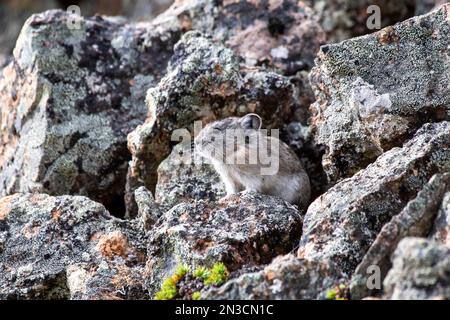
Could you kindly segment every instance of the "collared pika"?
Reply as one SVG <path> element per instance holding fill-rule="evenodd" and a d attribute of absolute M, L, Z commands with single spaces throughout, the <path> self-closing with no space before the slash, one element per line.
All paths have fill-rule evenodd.
<path fill-rule="evenodd" d="M 306 209 L 310 199 L 310 181 L 300 161 L 293 151 L 284 143 L 276 138 L 265 134 L 261 128 L 262 120 L 257 114 L 249 114 L 241 118 L 232 117 L 211 123 L 201 130 L 194 141 L 196 151 L 211 162 L 223 181 L 228 195 L 244 191 L 255 191 L 260 193 L 279 197 L 291 203 L 299 205 L 301 209 Z M 275 170 L 270 171 L 270 166 L 274 167 L 275 163 Z"/>

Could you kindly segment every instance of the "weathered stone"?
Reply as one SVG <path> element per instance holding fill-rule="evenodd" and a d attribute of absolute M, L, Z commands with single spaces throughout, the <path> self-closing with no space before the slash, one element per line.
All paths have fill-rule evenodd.
<path fill-rule="evenodd" d="M 293 254 L 277 257 L 272 263 L 265 267 L 262 271 L 250 273 L 246 273 L 235 279 L 230 280 L 222 286 L 218 288 L 213 288 L 202 292 L 202 299 L 241 300 L 258 300 L 267 299 L 274 300 L 320 299 L 325 299 L 327 291 L 347 279 L 334 267 L 332 263 L 324 261 L 320 262 L 310 261 L 296 258 Z"/>
<path fill-rule="evenodd" d="M 64 196 L 54 197 L 42 194 L 17 194 L 0 199 L 0 298 L 7 299 L 104 298 L 130 298 L 143 297 L 146 291 L 142 287 L 140 293 L 135 292 L 131 295 L 122 292 L 129 290 L 136 290 L 138 283 L 144 283 L 145 250 L 146 244 L 145 234 L 131 222 L 120 221 L 110 215 L 102 205 L 80 196 Z M 83 279 L 87 281 L 87 285 L 82 285 Z"/>
<path fill-rule="evenodd" d="M 0 103 L 2 107 L 0 145 L 0 196 L 16 192 L 43 192 L 55 195 L 68 194 L 87 195 L 107 206 L 112 213 L 119 215 L 124 213 L 123 198 L 129 154 L 125 136 L 144 120 L 146 113 L 144 99 L 146 89 L 155 83 L 165 69 L 166 62 L 171 55 L 174 43 L 178 40 L 179 34 L 167 32 L 162 36 L 160 29 L 126 24 L 124 20 L 97 17 L 79 20 L 81 29 L 70 30 L 67 25 L 69 15 L 61 11 L 48 11 L 42 14 L 34 15 L 27 21 L 17 42 L 14 61 L 3 70 L 4 77 L 0 82 Z"/>
<path fill-rule="evenodd" d="M 215 201 L 226 195 L 223 184 L 220 178 L 211 165 L 205 164 L 195 164 L 193 161 L 193 151 L 190 144 L 187 145 L 179 144 L 172 149 L 171 155 L 158 166 L 158 181 L 156 187 L 155 196 L 156 202 L 166 207 L 170 208 L 183 201 L 198 200 L 205 199 L 203 200 Z"/>
<path fill-rule="evenodd" d="M 360 299 L 367 296 L 380 293 L 382 288 L 378 288 L 378 290 L 369 290 L 367 285 L 369 278 L 373 275 L 370 268 L 374 266 L 378 267 L 380 271 L 379 277 L 381 282 L 383 280 L 391 266 L 390 261 L 391 254 L 392 254 L 401 240 L 406 237 L 425 237 L 429 234 L 445 192 L 450 191 L 450 173 L 434 175 L 430 180 L 418 194 L 416 198 L 410 201 L 405 208 L 388 223 L 384 225 L 380 232 L 361 262 L 356 269 L 352 279 L 351 292 L 352 299 Z"/>
<path fill-rule="evenodd" d="M 337 184 L 313 202 L 309 207 L 305 217 L 302 237 L 300 243 L 299 256 L 312 260 L 319 260 L 330 259 L 349 276 L 353 272 L 362 259 L 384 224 L 401 211 L 411 199 L 415 198 L 417 194 L 434 174 L 450 171 L 450 122 L 443 122 L 424 125 L 411 140 L 406 143 L 402 148 L 395 148 L 385 153 L 365 169 Z"/>
<path fill-rule="evenodd" d="M 189 0 L 175 3 L 172 7 L 157 18 L 156 23 L 184 30 L 198 30 L 211 35 L 216 40 L 223 42 L 237 54 L 243 57 L 247 66 L 256 66 L 265 65 L 274 67 L 286 75 L 292 75 L 299 71 L 311 68 L 317 51 L 320 45 L 325 42 L 325 34 L 322 30 L 314 11 L 301 1 L 290 0 L 278 1 L 251 1 L 245 0 L 239 1 Z"/>
<path fill-rule="evenodd" d="M 393 255 L 392 261 L 393 267 L 389 272 L 384 282 L 385 292 L 384 298 L 389 299 L 415 300 L 432 299 L 450 299 L 450 248 L 436 242 L 424 239 L 414 238 L 406 238 L 401 241 Z"/>
<path fill-rule="evenodd" d="M 438 241 L 450 247 L 450 192 L 447 192 L 443 198 L 442 203 L 440 207 L 436 218 L 434 224 L 433 229 L 430 235 L 431 239 Z"/>
<path fill-rule="evenodd" d="M 193 267 L 201 265 L 212 266 L 215 262 L 222 261 L 231 272 L 245 266 L 251 266 L 269 263 L 273 257 L 291 251 L 300 234 L 302 219 L 300 212 L 293 206 L 279 199 L 254 193 L 241 193 L 216 202 L 197 201 L 189 203 L 181 203 L 165 213 L 154 227 L 150 237 L 148 251 L 149 260 L 148 267 L 152 274 L 148 286 L 151 292 L 159 288 L 163 278 L 172 274 L 179 263 L 185 263 Z"/>
<path fill-rule="evenodd" d="M 326 146 L 326 153 L 323 159 L 323 165 L 331 184 L 352 175 L 372 162 L 385 151 L 395 146 L 399 146 L 424 123 L 448 120 L 450 115 L 450 92 L 448 85 L 450 78 L 449 48 L 450 38 L 450 3 L 429 14 L 413 18 L 370 35 L 352 39 L 336 44 L 323 46 L 316 61 L 316 66 L 311 73 L 311 81 L 317 100 L 311 108 L 314 113 L 312 124 L 315 134 L 316 143 Z"/>
<path fill-rule="evenodd" d="M 350 1 L 344 0 L 305 0 L 304 2 L 311 6 L 319 15 L 321 25 L 328 37 L 328 42 L 339 42 L 344 40 L 376 31 L 376 29 L 369 29 L 366 23 L 372 21 L 369 17 L 373 15 L 374 11 L 367 11 L 371 5 L 377 5 L 380 9 L 380 26 L 385 27 L 406 19 L 411 17 L 414 13 L 417 2 L 421 2 L 424 0 L 400 0 L 396 1 L 382 0 L 372 1 L 374 0 L 354 0 Z"/>

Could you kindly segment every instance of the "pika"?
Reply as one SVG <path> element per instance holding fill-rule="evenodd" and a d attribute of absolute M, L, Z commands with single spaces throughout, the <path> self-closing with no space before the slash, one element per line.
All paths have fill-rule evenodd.
<path fill-rule="evenodd" d="M 199 132 L 194 141 L 195 150 L 202 156 L 210 161 L 220 176 L 225 186 L 227 195 L 235 194 L 242 191 L 251 191 L 279 197 L 293 204 L 297 205 L 302 209 L 306 209 L 309 203 L 311 190 L 309 178 L 296 154 L 286 144 L 275 137 L 267 135 L 267 130 L 261 130 L 262 120 L 258 114 L 248 114 L 242 117 L 230 117 L 209 124 Z M 271 162 L 276 163 L 275 170 L 268 170 L 267 165 Z"/>

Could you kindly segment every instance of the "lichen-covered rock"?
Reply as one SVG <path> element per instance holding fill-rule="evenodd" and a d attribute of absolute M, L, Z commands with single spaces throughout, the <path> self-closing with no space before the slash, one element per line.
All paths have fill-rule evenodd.
<path fill-rule="evenodd" d="M 0 104 L 2 108 L 0 142 L 0 196 L 16 192 L 43 192 L 55 195 L 68 194 L 88 195 L 93 199 L 102 203 L 114 214 L 124 215 L 123 197 L 129 155 L 125 136 L 142 122 L 147 110 L 144 101 L 146 89 L 161 76 L 179 34 L 167 32 L 162 36 L 160 29 L 128 24 L 123 20 L 97 17 L 79 20 L 81 29 L 69 29 L 67 21 L 70 15 L 61 11 L 48 11 L 42 14 L 34 15 L 27 21 L 17 42 L 14 61 L 3 70 L 4 77 L 0 82 Z"/>
<path fill-rule="evenodd" d="M 330 259 L 349 276 L 353 272 L 362 259 L 384 224 L 401 211 L 417 194 L 435 173 L 450 172 L 450 122 L 443 122 L 424 125 L 411 140 L 406 143 L 402 148 L 395 148 L 385 153 L 365 169 L 337 184 L 313 202 L 309 207 L 305 217 L 298 255 L 311 260 L 319 260 Z"/>
<path fill-rule="evenodd" d="M 302 221 L 302 217 L 297 208 L 279 199 L 254 193 L 245 192 L 238 195 L 231 196 L 217 202 L 198 201 L 187 203 L 180 203 L 164 214 L 154 227 L 149 239 L 148 253 L 149 259 L 147 267 L 152 274 L 148 286 L 151 292 L 159 288 L 163 278 L 171 275 L 179 264 L 185 263 L 191 266 L 212 266 L 215 262 L 222 261 L 231 272 L 245 266 L 251 266 L 269 263 L 273 257 L 291 251 L 300 234 Z"/>
<path fill-rule="evenodd" d="M 434 224 L 433 229 L 430 235 L 431 239 L 438 241 L 450 247 L 450 190 L 444 196 L 436 218 Z"/>
<path fill-rule="evenodd" d="M 372 30 L 367 27 L 367 21 L 374 11 L 367 12 L 370 5 L 377 5 L 380 9 L 380 24 L 382 28 L 391 25 L 409 18 L 414 14 L 416 6 L 416 2 L 422 2 L 425 0 L 400 0 L 396 1 L 382 0 L 372 1 L 374 0 L 305 0 L 304 2 L 311 6 L 317 13 L 320 18 L 321 25 L 328 37 L 328 42 L 337 42 L 372 32 L 377 30 Z M 429 12 L 425 10 L 423 13 Z"/>
<path fill-rule="evenodd" d="M 40 12 L 57 7 L 57 0 L 27 1 L 4 1 L 0 2 L 0 30 L 2 30 L 0 34 L 0 68 L 8 55 L 11 55 L 17 38 L 24 23 L 29 16 L 34 13 Z"/>
<path fill-rule="evenodd" d="M 393 256 L 392 261 L 393 267 L 389 272 L 384 282 L 385 292 L 384 298 L 389 299 L 413 300 L 434 299 L 450 299 L 450 248 L 436 242 L 424 239 L 416 238 L 405 238 L 399 244 Z"/>
<path fill-rule="evenodd" d="M 141 287 L 145 277 L 146 238 L 144 233 L 132 223 L 118 220 L 110 215 L 102 205 L 81 196 L 64 196 L 54 197 L 42 194 L 16 194 L 0 199 L 0 299 L 48 299 L 87 298 L 91 299 L 110 298 L 143 298 L 147 291 Z"/>
<path fill-rule="evenodd" d="M 384 225 L 380 232 L 361 262 L 356 269 L 352 279 L 351 292 L 352 299 L 358 299 L 381 292 L 380 290 L 369 290 L 367 286 L 368 278 L 372 275 L 369 271 L 371 266 L 377 266 L 380 270 L 380 279 L 383 280 L 391 266 L 390 261 L 391 254 L 392 254 L 401 240 L 407 237 L 425 237 L 429 234 L 444 196 L 445 192 L 450 191 L 450 173 L 434 175 L 430 180 L 418 194 L 416 198 L 410 201 L 405 208 L 388 223 Z"/>
<path fill-rule="evenodd" d="M 346 280 L 345 276 L 329 262 L 325 261 L 318 262 L 299 259 L 290 253 L 289 255 L 278 257 L 261 271 L 250 273 L 246 273 L 235 279 L 230 280 L 222 286 L 218 288 L 213 288 L 202 292 L 202 299 L 207 299 L 214 300 L 218 299 L 225 300 L 261 300 L 265 299 L 274 300 L 326 299 L 327 290 L 338 285 Z"/>
<path fill-rule="evenodd" d="M 172 7 L 157 18 L 156 22 L 172 28 L 179 28 L 183 30 L 198 30 L 211 35 L 216 40 L 223 42 L 237 54 L 244 58 L 246 65 L 251 66 L 267 65 L 275 68 L 286 75 L 293 75 L 299 71 L 311 68 L 316 53 L 320 45 L 325 42 L 325 34 L 322 30 L 314 11 L 301 1 L 290 0 L 276 1 L 245 0 L 239 1 L 189 0 L 188 1 L 176 2 Z"/>
<path fill-rule="evenodd" d="M 429 14 L 413 18 L 370 35 L 322 47 L 311 74 L 311 81 L 317 100 L 311 108 L 314 113 L 312 123 L 316 141 L 327 148 L 322 164 L 330 182 L 334 183 L 355 173 L 369 164 L 385 151 L 395 146 L 399 146 L 424 123 L 448 120 L 450 115 L 450 91 L 448 85 L 450 78 L 449 47 L 450 39 L 450 3 Z"/>
<path fill-rule="evenodd" d="M 205 163 L 194 164 L 193 159 L 193 150 L 190 145 L 177 144 L 172 150 L 171 154 L 158 166 L 158 179 L 156 187 L 155 196 L 156 202 L 166 207 L 170 208 L 183 201 L 200 200 L 202 199 L 212 201 L 218 200 L 226 195 L 225 188 L 218 175 L 212 166 Z"/>

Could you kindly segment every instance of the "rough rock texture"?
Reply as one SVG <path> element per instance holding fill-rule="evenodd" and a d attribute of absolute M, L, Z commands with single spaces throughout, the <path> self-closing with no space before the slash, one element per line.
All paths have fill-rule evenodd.
<path fill-rule="evenodd" d="M 156 23 L 184 30 L 198 30 L 212 35 L 214 39 L 222 41 L 237 54 L 243 57 L 247 66 L 269 66 L 274 67 L 286 75 L 293 75 L 297 72 L 312 67 L 314 58 L 320 44 L 325 42 L 325 34 L 322 30 L 314 11 L 301 1 L 290 0 L 276 1 L 245 0 L 239 1 L 191 0 L 187 1 L 177 1 L 172 7 L 157 18 Z"/>
<path fill-rule="evenodd" d="M 303 299 L 325 299 L 327 290 L 346 280 L 344 276 L 330 262 L 314 262 L 296 258 L 293 254 L 278 257 L 261 271 L 250 273 L 246 273 L 235 279 L 230 280 L 224 285 L 218 288 L 210 289 L 202 293 L 202 299 L 213 300 L 219 299 L 226 300 L 260 300 L 267 299 L 271 300 L 286 299 L 292 300 Z"/>
<path fill-rule="evenodd" d="M 442 203 L 439 209 L 438 214 L 435 220 L 434 224 L 433 229 L 430 235 L 431 239 L 438 241 L 450 247 L 450 192 L 447 192 L 443 198 Z"/>
<path fill-rule="evenodd" d="M 24 23 L 33 14 L 40 13 L 46 10 L 55 9 L 61 9 L 66 10 L 71 5 L 75 4 L 79 6 L 81 16 L 88 17 L 95 14 L 114 15 L 120 15 L 125 16 L 133 20 L 143 20 L 148 21 L 167 8 L 174 1 L 170 0 L 82 0 L 76 1 L 46 0 L 33 1 L 25 0 L 9 0 L 0 2 L 0 68 L 9 55 L 11 55 L 17 38 Z"/>
<path fill-rule="evenodd" d="M 145 298 L 146 290 L 142 287 L 145 272 L 144 265 L 146 255 L 145 246 L 145 236 L 133 223 L 121 221 L 111 216 L 102 205 L 80 196 L 64 196 L 54 197 L 42 194 L 16 194 L 0 199 L 0 299 L 42 299 L 87 298 L 103 299 L 116 298 Z"/>
<path fill-rule="evenodd" d="M 352 299 L 359 299 L 376 293 L 375 291 L 371 292 L 367 287 L 367 281 L 371 273 L 368 273 L 369 267 L 375 265 L 379 267 L 381 272 L 381 280 L 383 280 L 391 266 L 390 261 L 390 257 L 401 240 L 406 237 L 425 237 L 429 234 L 441 203 L 443 203 L 443 197 L 446 192 L 450 191 L 450 173 L 434 175 L 430 180 L 418 194 L 416 198 L 410 201 L 405 208 L 388 223 L 384 225 L 374 242 L 361 262 L 356 269 L 352 280 L 351 293 Z M 439 227 L 443 224 L 439 222 Z M 377 290 L 378 294 L 381 291 Z"/>
<path fill-rule="evenodd" d="M 450 299 L 450 248 L 430 240 L 415 238 L 406 238 L 401 241 L 394 254 L 392 260 L 393 267 L 389 272 L 384 282 L 385 292 L 384 298 L 389 299 Z"/>
<path fill-rule="evenodd" d="M 350 1 L 346 0 L 305 0 L 304 2 L 310 5 L 319 15 L 321 24 L 328 37 L 328 42 L 339 42 L 347 39 L 376 31 L 368 29 L 366 24 L 369 17 L 372 13 L 367 13 L 367 8 L 372 5 L 378 5 L 381 11 L 381 27 L 385 27 L 407 19 L 413 15 L 416 7 L 416 2 L 420 3 L 424 0 L 400 0 L 396 1 L 382 0 L 354 0 Z M 429 12 L 424 8 L 420 10 L 422 14 Z"/>
<path fill-rule="evenodd" d="M 338 44 L 328 45 L 322 47 L 310 76 L 317 100 L 311 108 L 315 115 L 312 121 L 316 141 L 326 147 L 326 153 L 323 159 L 323 166 L 330 182 L 334 183 L 353 174 L 373 161 L 384 151 L 400 145 L 424 123 L 449 119 L 450 111 L 450 92 L 448 85 L 450 78 L 449 48 L 450 38 L 450 3 L 431 13 L 411 19 L 367 36 L 351 39 Z"/>
<path fill-rule="evenodd" d="M 44 0 L 42 1 L 1 1 L 0 6 L 0 68 L 3 64 L 9 55 L 11 55 L 17 38 L 24 23 L 29 16 L 34 13 L 43 11 L 57 7 L 57 0 Z"/>
<path fill-rule="evenodd" d="M 313 202 L 309 207 L 305 217 L 298 255 L 311 260 L 319 260 L 330 259 L 345 273 L 350 275 L 361 261 L 370 246 L 385 223 L 402 210 L 410 200 L 414 198 L 417 194 L 434 174 L 450 171 L 450 122 L 442 122 L 433 124 L 426 124 L 418 131 L 416 135 L 401 148 L 395 148 L 385 153 L 365 169 L 337 184 Z"/>
<path fill-rule="evenodd" d="M 68 30 L 67 25 L 68 14 L 61 11 L 48 11 L 42 14 L 32 16 L 27 22 L 16 45 L 14 61 L 2 71 L 4 76 L 0 82 L 1 128 L 0 141 L 0 196 L 16 192 L 43 192 L 51 194 L 77 194 L 86 195 L 105 204 L 112 213 L 124 215 L 123 196 L 129 155 L 126 142 L 126 135 L 144 120 L 146 112 L 144 101 L 146 89 L 154 83 L 165 69 L 166 62 L 179 35 L 170 33 L 160 34 L 161 30 L 130 25 L 121 20 L 106 19 L 98 17 L 80 20 L 81 30 Z"/>
<path fill-rule="evenodd" d="M 158 181 L 156 186 L 155 197 L 156 202 L 166 207 L 170 208 L 181 202 L 192 200 L 204 200 L 215 201 L 225 196 L 226 194 L 223 183 L 221 181 L 219 176 L 211 165 L 205 164 L 194 164 L 192 157 L 192 149 L 190 144 L 186 145 L 178 144 L 172 150 L 171 154 L 158 166 Z"/>
<path fill-rule="evenodd" d="M 148 251 L 149 260 L 147 267 L 153 273 L 148 285 L 151 291 L 158 288 L 163 278 L 172 274 L 178 264 L 185 263 L 192 266 L 206 265 L 211 267 L 215 262 L 222 261 L 231 272 L 245 266 L 253 266 L 269 263 L 273 257 L 291 251 L 300 233 L 302 222 L 302 217 L 299 211 L 293 206 L 279 199 L 254 193 L 241 193 L 216 202 L 197 201 L 189 203 L 181 203 L 165 213 L 154 227 L 150 237 Z"/>

